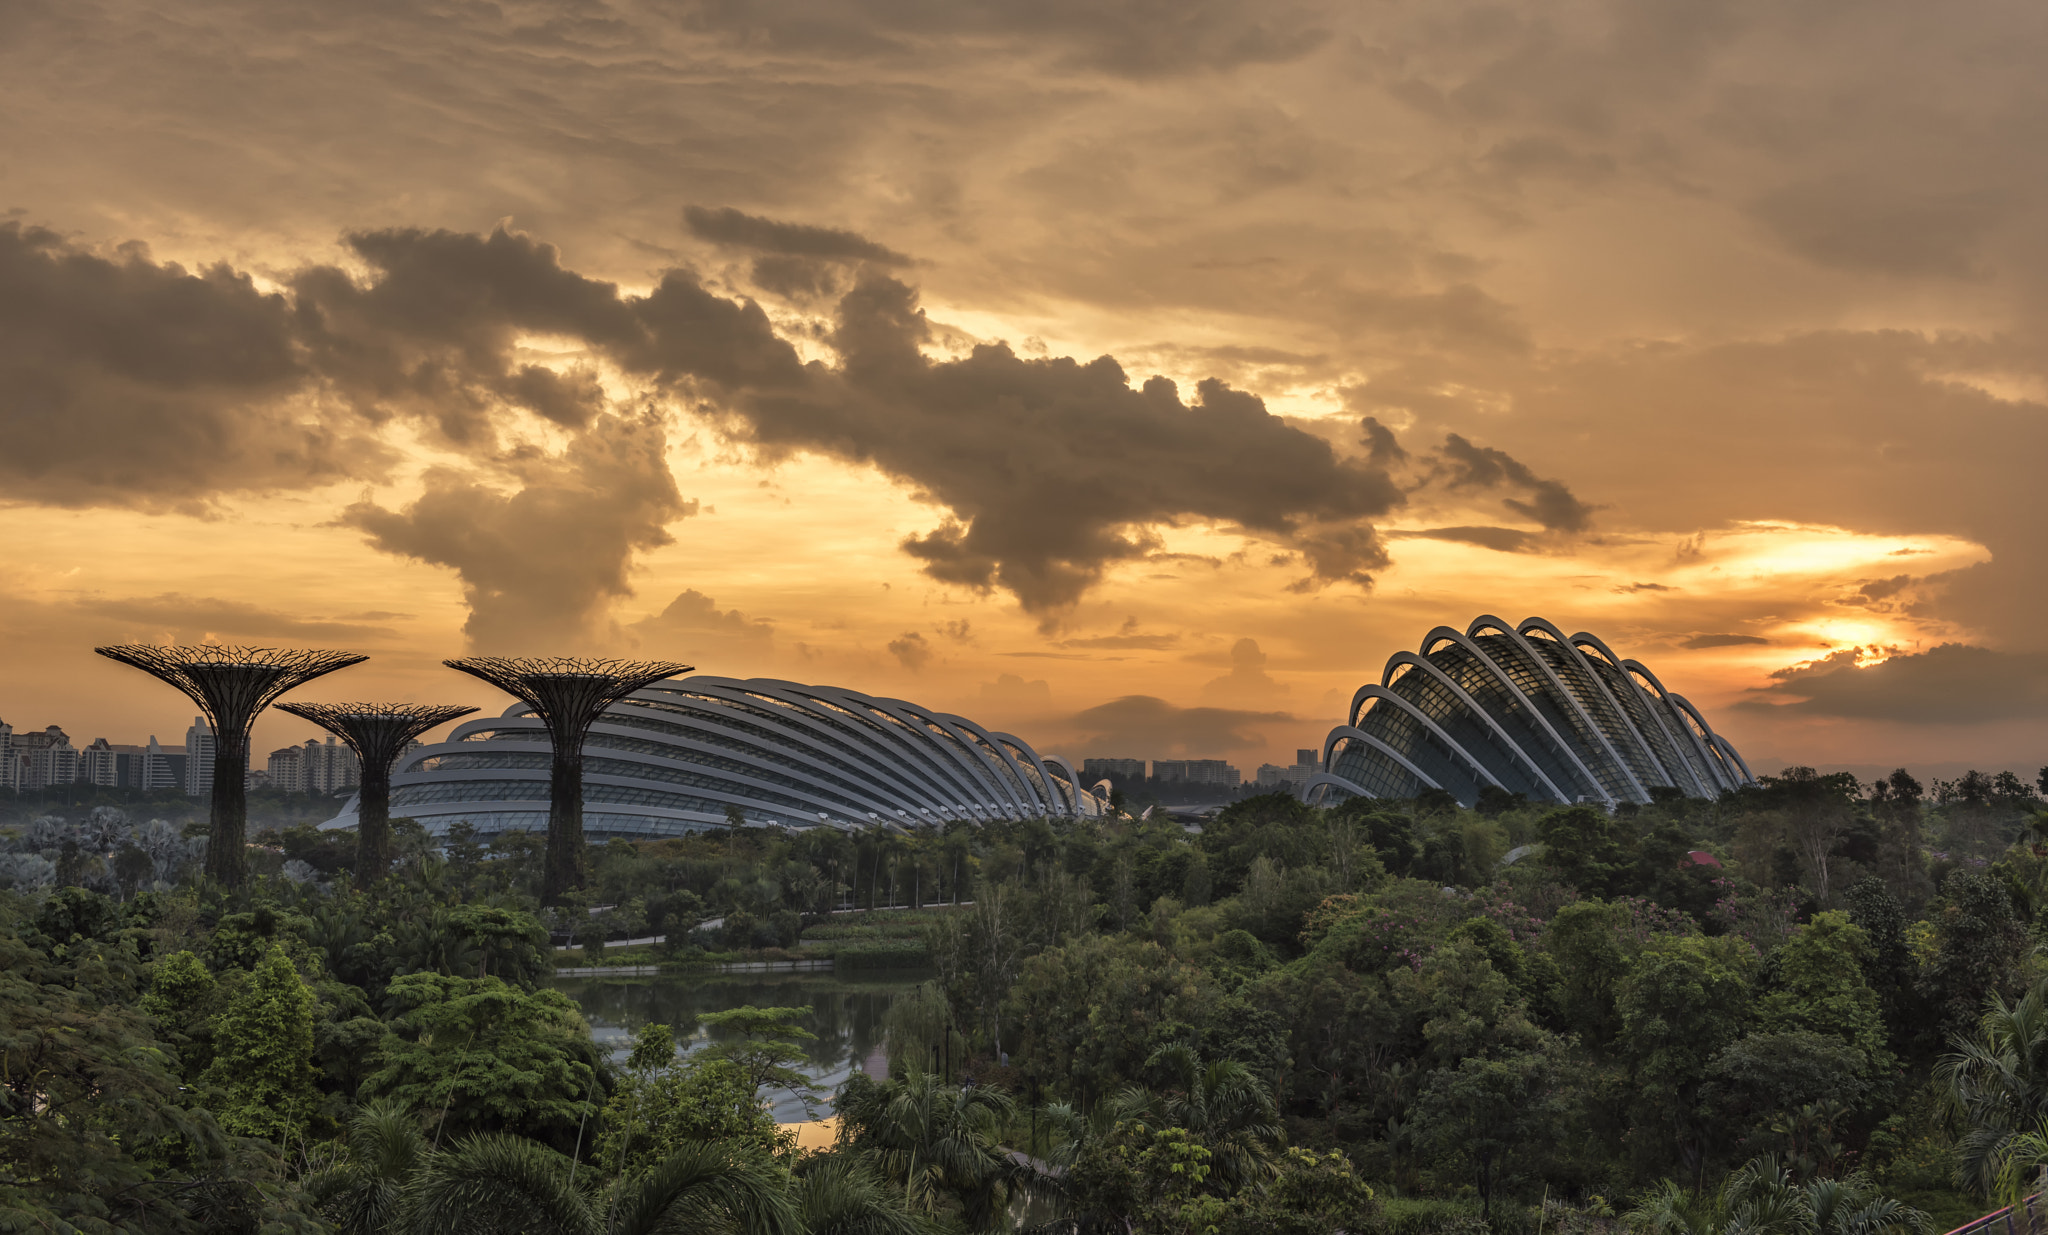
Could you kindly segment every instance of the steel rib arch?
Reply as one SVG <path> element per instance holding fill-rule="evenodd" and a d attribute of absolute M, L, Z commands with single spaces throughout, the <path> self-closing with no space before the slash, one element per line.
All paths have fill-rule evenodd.
<path fill-rule="evenodd" d="M 1395 684 L 1392 680 L 1396 665 L 1405 665 L 1425 673 L 1451 693 L 1466 711 L 1480 720 L 1492 734 L 1510 762 L 1520 762 L 1557 802 L 1571 801 L 1514 739 L 1508 735 L 1495 717 L 1475 700 L 1446 673 L 1425 657 L 1411 652 L 1401 651 L 1390 658 L 1382 678 L 1382 685 L 1391 691 Z"/>
<path fill-rule="evenodd" d="M 1580 749 L 1604 753 L 1621 784 L 1610 784 L 1607 778 L 1594 774 L 1603 799 L 1611 805 L 1619 800 L 1619 791 L 1632 787 L 1642 792 L 1632 773 L 1614 750 L 1603 732 L 1541 654 L 1511 625 L 1493 615 L 1482 615 L 1467 628 L 1467 635 L 1476 641 L 1483 636 L 1479 632 L 1491 630 L 1499 634 L 1507 645 L 1525 656 L 1536 676 L 1547 684 L 1555 705 L 1569 718 L 1575 718 L 1574 726 L 1586 740 L 1580 744 Z"/>
<path fill-rule="evenodd" d="M 1686 739 L 1684 750 L 1689 750 L 1696 761 L 1694 774 L 1711 787 L 1711 797 L 1734 786 L 1726 782 L 1723 768 L 1707 749 L 1704 742 L 1672 700 L 1672 695 L 1651 670 L 1639 661 L 1627 658 L 1622 663 L 1632 676 L 1645 683 L 1672 727 Z"/>
<path fill-rule="evenodd" d="M 1363 699 L 1382 699 L 1391 703 L 1400 711 L 1416 720 L 1445 746 L 1454 759 L 1462 758 L 1476 774 L 1473 779 L 1482 785 L 1489 785 L 1507 792 L 1495 776 L 1429 717 L 1404 699 L 1379 685 L 1367 685 L 1354 695 L 1354 702 Z M 1359 709 L 1354 705 L 1352 727 L 1356 729 L 1361 718 Z"/>
<path fill-rule="evenodd" d="M 1659 764 L 1665 770 L 1669 783 L 1691 796 L 1711 797 L 1693 764 L 1685 758 L 1680 740 L 1671 730 L 1669 719 L 1653 694 L 1631 675 L 1618 655 L 1598 637 L 1585 631 L 1571 635 L 1571 643 L 1597 665 L 1604 664 L 1612 675 L 1610 695 L 1619 689 L 1633 706 L 1629 711 L 1639 713 L 1638 730 L 1647 726 L 1655 731 L 1654 735 L 1646 732 L 1644 736 L 1653 743 Z"/>
<path fill-rule="evenodd" d="M 1567 741 L 1528 693 L 1469 635 L 1447 626 L 1437 626 L 1423 640 L 1423 656 L 1426 660 L 1442 642 L 1451 642 L 1470 654 L 1476 662 L 1510 697 L 1520 699 L 1527 714 L 1548 740 L 1551 749 L 1565 766 L 1577 770 L 1585 795 L 1559 793 L 1559 801 L 1574 802 L 1581 796 L 1609 796 L 1605 785 L 1580 755 L 1578 744 Z"/>
<path fill-rule="evenodd" d="M 1339 741 L 1359 741 L 1392 759 L 1404 770 L 1418 779 L 1424 787 L 1442 790 L 1443 785 L 1386 742 L 1353 726 L 1339 726 L 1326 737 L 1323 750 L 1323 763 L 1326 769 L 1330 767 L 1335 756 L 1334 748 Z M 1376 798 L 1380 796 L 1361 790 L 1364 796 Z"/>
<path fill-rule="evenodd" d="M 1723 776 L 1730 788 L 1740 787 L 1743 782 L 1725 758 L 1716 742 L 1716 736 L 1702 714 L 1685 697 L 1675 694 L 1668 695 L 1671 703 L 1685 714 L 1697 726 L 1700 739 L 1708 750 L 1718 773 Z"/>
<path fill-rule="evenodd" d="M 1540 631 L 1554 643 L 1573 680 L 1586 687 L 1580 702 L 1590 699 L 1599 707 L 1588 707 L 1588 714 L 1603 713 L 1613 719 L 1612 727 L 1593 717 L 1633 778 L 1642 803 L 1649 802 L 1647 775 L 1655 777 L 1662 783 L 1671 783 L 1646 739 L 1585 656 L 1557 626 L 1540 617 L 1529 617 L 1516 628 L 1527 640 L 1530 629 Z"/>

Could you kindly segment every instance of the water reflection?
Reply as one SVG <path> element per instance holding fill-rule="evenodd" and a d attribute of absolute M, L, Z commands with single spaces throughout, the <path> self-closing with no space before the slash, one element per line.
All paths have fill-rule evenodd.
<path fill-rule="evenodd" d="M 610 1048 L 614 1058 L 621 1061 L 630 1049 L 632 1033 L 654 1021 L 668 1023 L 686 1054 L 712 1042 L 711 1031 L 698 1022 L 701 1015 L 741 1007 L 808 1007 L 812 1014 L 803 1024 L 818 1037 L 804 1044 L 809 1058 L 802 1070 L 830 1095 L 861 1065 L 878 1077 L 887 1069 L 882 1019 L 892 999 L 934 976 L 930 969 L 833 971 L 667 974 L 639 977 L 577 977 L 556 979 L 554 985 L 579 1004 L 596 1040 Z M 778 1123 L 804 1120 L 803 1104 L 784 1091 L 764 1092 Z M 830 1113 L 829 1097 L 820 1107 L 820 1116 Z"/>

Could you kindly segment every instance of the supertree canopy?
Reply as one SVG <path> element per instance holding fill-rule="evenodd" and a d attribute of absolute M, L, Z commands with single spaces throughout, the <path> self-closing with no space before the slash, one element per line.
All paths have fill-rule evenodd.
<path fill-rule="evenodd" d="M 388 871 L 391 858 L 389 818 L 391 765 L 409 743 L 436 726 L 478 710 L 471 706 L 393 703 L 319 703 L 289 702 L 276 705 L 279 710 L 312 721 L 335 734 L 357 754 L 361 765 L 358 804 L 358 838 L 355 880 L 358 888 L 367 888 Z"/>
<path fill-rule="evenodd" d="M 552 747 L 547 855 L 543 885 L 543 903 L 553 904 L 584 882 L 583 791 L 583 744 L 590 727 L 604 709 L 625 696 L 656 681 L 689 672 L 692 666 L 674 662 L 603 659 L 481 656 L 447 660 L 445 665 L 480 678 L 528 704 L 544 724 Z"/>
<path fill-rule="evenodd" d="M 215 732 L 209 833 L 205 861 L 206 876 L 226 886 L 240 886 L 246 879 L 246 779 L 250 729 L 257 715 L 276 698 L 312 679 L 366 660 L 367 656 L 339 651 L 263 648 L 227 645 L 166 646 L 131 644 L 95 648 L 96 653 L 143 670 L 181 690 L 197 704 Z"/>

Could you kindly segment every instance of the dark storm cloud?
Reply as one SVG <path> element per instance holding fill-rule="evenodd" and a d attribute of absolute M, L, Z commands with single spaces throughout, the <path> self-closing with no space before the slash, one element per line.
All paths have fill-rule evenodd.
<path fill-rule="evenodd" d="M 729 206 L 715 209 L 692 205 L 684 208 L 683 218 L 693 234 L 716 243 L 786 256 L 896 266 L 911 265 L 912 259 L 851 231 L 787 222 L 746 214 Z"/>
<path fill-rule="evenodd" d="M 1088 748 L 1150 758 L 1164 756 L 1202 757 L 1265 746 L 1256 726 L 1267 723 L 1289 721 L 1295 718 L 1285 712 L 1262 712 L 1214 707 L 1182 708 L 1153 696 L 1131 695 L 1081 711 L 1069 722 Z"/>
<path fill-rule="evenodd" d="M 1702 634 L 1687 638 L 1679 646 L 1689 649 L 1708 649 L 1732 646 L 1753 645 L 1768 645 L 1770 641 L 1759 636 L 1736 634 Z"/>
<path fill-rule="evenodd" d="M 286 298 L 258 291 L 248 275 L 218 265 L 195 273 L 153 261 L 141 246 L 126 246 L 110 257 L 74 248 L 50 230 L 0 223 L 0 501 L 78 507 L 201 508 L 223 493 L 303 487 L 380 473 L 391 454 L 354 424 L 292 404 L 307 384 Z"/>
<path fill-rule="evenodd" d="M 1452 489 L 1518 487 L 1528 491 L 1529 500 L 1503 499 L 1503 505 L 1553 531 L 1573 533 L 1588 529 L 1593 508 L 1578 500 L 1562 481 L 1539 478 L 1525 465 L 1499 449 L 1475 445 L 1458 433 L 1449 433 L 1440 452 L 1449 470 L 1449 483 Z"/>
<path fill-rule="evenodd" d="M 976 346 L 966 358 L 933 362 L 918 350 L 930 332 L 913 290 L 895 279 L 869 275 L 841 301 L 831 342 L 842 359 L 837 371 L 813 366 L 811 385 L 798 392 L 763 391 L 736 401 L 734 431 L 769 452 L 814 451 L 873 465 L 912 484 L 950 514 L 941 527 L 902 542 L 933 579 L 981 590 L 1006 589 L 1032 612 L 1044 613 L 1075 602 L 1114 563 L 1143 556 L 1158 546 L 1154 526 L 1186 517 L 1224 522 L 1294 546 L 1310 561 L 1314 582 L 1366 581 L 1388 559 L 1371 527 L 1360 522 L 1395 508 L 1403 498 L 1384 472 L 1340 459 L 1328 444 L 1270 414 L 1258 398 L 1211 380 L 1198 383 L 1195 401 L 1184 403 L 1174 382 L 1156 376 L 1135 390 L 1116 360 L 1024 359 L 1001 343 Z"/>
<path fill-rule="evenodd" d="M 470 615 L 464 629 L 471 644 L 486 651 L 543 651 L 585 643 L 600 626 L 606 604 L 631 593 L 627 573 L 635 553 L 671 543 L 667 525 L 696 512 L 696 503 L 682 500 L 665 459 L 665 433 L 657 418 L 608 416 L 580 435 L 560 456 L 524 460 L 511 467 L 521 486 L 509 492 L 450 468 L 429 470 L 424 495 L 398 511 L 361 501 L 342 512 L 341 522 L 362 530 L 379 549 L 453 569 L 461 579 Z"/>
<path fill-rule="evenodd" d="M 1857 667 L 1855 649 L 1845 649 L 1813 663 L 1777 671 L 1774 684 L 1736 707 L 1795 715 L 1893 721 L 1911 724 L 1969 724 L 2048 717 L 2048 654 L 1999 651 L 1957 643 L 1940 645 L 1924 653 L 1897 655 L 1869 667 Z"/>

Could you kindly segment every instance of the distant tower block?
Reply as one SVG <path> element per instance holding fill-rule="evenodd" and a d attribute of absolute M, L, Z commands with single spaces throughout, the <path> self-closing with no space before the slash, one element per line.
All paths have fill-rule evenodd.
<path fill-rule="evenodd" d="M 548 838 L 542 900 L 546 904 L 558 904 L 566 892 L 582 886 L 585 880 L 582 814 L 582 745 L 590 727 L 607 706 L 652 683 L 691 671 L 692 666 L 671 662 L 641 662 L 606 659 L 469 657 L 444 661 L 447 666 L 479 678 L 528 704 L 545 725 L 552 749 Z"/>
<path fill-rule="evenodd" d="M 210 805 L 210 827 L 205 856 L 205 875 L 224 886 L 237 887 L 246 881 L 246 779 L 250 730 L 256 716 L 276 698 L 312 679 L 366 660 L 364 655 L 335 651 L 261 648 L 226 645 L 168 646 L 132 644 L 95 648 L 96 653 L 138 668 L 181 690 L 197 704 L 212 728 L 215 740 Z"/>
<path fill-rule="evenodd" d="M 357 887 L 365 890 L 390 869 L 391 853 L 389 818 L 391 765 L 418 736 L 446 722 L 476 712 L 477 708 L 461 705 L 288 702 L 276 705 L 278 710 L 309 720 L 336 735 L 354 751 L 361 763 L 358 808 L 358 840 L 355 879 Z"/>

